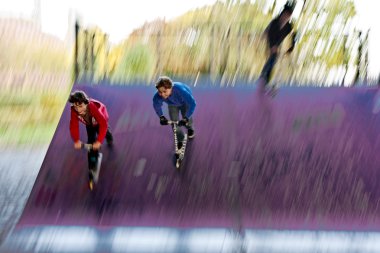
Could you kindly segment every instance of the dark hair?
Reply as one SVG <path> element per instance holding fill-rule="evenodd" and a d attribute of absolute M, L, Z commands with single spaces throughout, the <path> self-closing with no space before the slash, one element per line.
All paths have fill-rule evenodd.
<path fill-rule="evenodd" d="M 286 12 L 287 12 L 291 15 L 293 13 L 296 3 L 295 1 L 289 0 L 285 3 L 285 4 L 280 14 L 281 15 L 285 13 Z"/>
<path fill-rule="evenodd" d="M 78 90 L 71 93 L 68 102 L 71 103 L 83 103 L 88 104 L 89 102 L 89 98 L 85 92 L 83 91 Z"/>
<path fill-rule="evenodd" d="M 158 89 L 162 87 L 166 88 L 164 89 L 168 89 L 172 88 L 173 84 L 172 80 L 169 77 L 165 76 L 161 76 L 161 78 L 160 76 L 156 82 L 156 88 Z"/>

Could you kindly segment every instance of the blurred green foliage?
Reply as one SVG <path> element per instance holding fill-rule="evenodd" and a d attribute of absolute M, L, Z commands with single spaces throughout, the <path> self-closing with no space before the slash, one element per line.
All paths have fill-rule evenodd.
<path fill-rule="evenodd" d="M 49 143 L 62 113 L 67 97 L 72 85 L 71 74 L 72 57 L 69 50 L 63 42 L 49 35 L 44 34 L 30 21 L 18 19 L 0 19 L 0 31 L 7 40 L 0 40 L 0 77 L 1 81 L 0 108 L 0 142 L 1 146 L 24 144 L 42 144 Z"/>
<path fill-rule="evenodd" d="M 214 76 L 239 77 L 237 78 L 252 80 L 258 76 L 266 60 L 267 52 L 263 32 L 271 20 L 278 14 L 282 7 L 276 0 L 258 0 L 256 1 L 219 1 L 212 5 L 193 10 L 173 20 L 155 20 L 137 29 L 124 41 L 118 45 L 111 47 L 108 42 L 104 33 L 96 28 L 82 30 L 79 37 L 80 42 L 78 63 L 81 70 L 81 77 L 85 77 L 97 83 L 100 79 L 91 76 L 106 78 L 118 83 L 137 79 L 150 80 L 161 74 L 184 76 L 194 75 L 198 73 Z M 356 14 L 355 6 L 352 0 L 345 1 L 331 0 L 318 0 L 314 1 L 298 1 L 292 21 L 297 32 L 298 42 L 294 51 L 290 56 L 283 55 L 290 44 L 290 39 L 285 40 L 280 58 L 275 70 L 275 81 L 324 84 L 329 79 L 334 80 L 340 77 L 333 78 L 340 68 L 357 68 L 358 34 L 352 22 Z"/>
<path fill-rule="evenodd" d="M 150 48 L 146 46 L 141 44 L 137 44 L 127 49 L 123 52 L 119 62 L 116 66 L 111 77 L 111 82 L 122 83 L 126 83 L 132 80 L 137 79 L 142 80 L 152 75 L 155 67 L 155 61 L 154 52 Z"/>

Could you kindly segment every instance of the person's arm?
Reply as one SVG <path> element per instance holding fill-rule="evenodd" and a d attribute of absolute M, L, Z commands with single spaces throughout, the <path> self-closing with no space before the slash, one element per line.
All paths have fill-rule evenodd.
<path fill-rule="evenodd" d="M 267 41 L 268 39 L 268 37 L 271 31 L 273 24 L 274 20 L 272 20 L 267 26 L 262 34 L 262 37 L 266 39 Z"/>
<path fill-rule="evenodd" d="M 108 123 L 106 118 L 100 110 L 95 104 L 90 102 L 89 104 L 88 104 L 91 115 L 93 116 L 99 125 L 99 133 L 97 138 L 97 142 L 102 143 L 106 135 L 106 134 L 108 127 Z"/>
<path fill-rule="evenodd" d="M 276 33 L 275 29 L 276 25 L 274 24 L 278 21 L 275 19 L 268 24 L 268 25 L 264 32 L 265 37 L 268 48 L 269 48 L 270 54 L 278 54 L 278 45 L 274 43 L 273 38 L 275 33 Z"/>
<path fill-rule="evenodd" d="M 163 115 L 162 107 L 163 103 L 163 101 L 162 100 L 157 93 L 156 93 L 153 98 L 153 107 L 158 117 L 164 116 Z"/>
<path fill-rule="evenodd" d="M 195 100 L 191 93 L 185 90 L 183 90 L 182 93 L 183 98 L 186 105 L 188 109 L 185 116 L 189 119 L 191 117 L 195 110 L 196 104 Z"/>
<path fill-rule="evenodd" d="M 291 32 L 291 45 L 287 51 L 285 52 L 288 54 L 292 53 L 292 52 L 294 49 L 297 39 L 297 31 L 293 30 L 295 31 Z"/>
<path fill-rule="evenodd" d="M 80 139 L 79 128 L 79 120 L 77 114 L 74 110 L 75 109 L 71 108 L 70 124 L 69 128 L 71 137 L 74 142 L 74 148 L 79 149 L 81 145 Z"/>

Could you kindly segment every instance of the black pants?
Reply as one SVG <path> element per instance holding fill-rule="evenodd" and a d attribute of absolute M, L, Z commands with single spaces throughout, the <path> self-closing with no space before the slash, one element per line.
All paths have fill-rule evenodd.
<path fill-rule="evenodd" d="M 183 118 L 184 118 L 188 110 L 188 109 L 185 105 L 181 106 L 175 106 L 169 105 L 168 108 L 169 115 L 171 120 L 174 121 L 179 121 L 179 113 L 181 113 L 182 117 Z M 180 126 L 177 129 L 177 140 L 180 142 L 182 142 L 184 138 L 184 134 Z M 192 129 L 193 131 L 193 121 L 192 116 L 190 119 L 189 117 L 189 122 L 187 126 L 184 126 L 188 129 Z"/>
<path fill-rule="evenodd" d="M 271 53 L 269 57 L 262 70 L 260 77 L 264 78 L 266 84 L 269 83 L 271 76 L 271 74 L 276 62 L 277 62 L 278 54 L 279 53 Z"/>
<path fill-rule="evenodd" d="M 92 144 L 97 140 L 97 137 L 99 133 L 99 126 L 97 125 L 98 126 L 87 125 L 86 127 L 88 139 L 87 143 Z M 88 151 L 88 161 L 89 169 L 92 170 L 96 169 L 97 161 L 98 161 L 99 151 L 97 150 L 93 150 L 91 149 L 89 153 Z M 108 143 L 113 141 L 113 137 L 111 131 L 110 133 L 110 129 L 107 129 L 106 137 L 105 138 Z"/>

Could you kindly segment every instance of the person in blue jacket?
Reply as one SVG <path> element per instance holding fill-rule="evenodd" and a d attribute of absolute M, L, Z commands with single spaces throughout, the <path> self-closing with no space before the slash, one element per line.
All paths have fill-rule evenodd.
<path fill-rule="evenodd" d="M 168 119 L 163 115 L 162 106 L 164 101 L 168 106 L 169 117 L 173 121 L 179 121 L 178 126 L 186 126 L 188 133 L 188 138 L 190 139 L 194 138 L 195 134 L 193 126 L 193 121 L 192 116 L 194 112 L 196 106 L 196 102 L 189 87 L 185 84 L 178 82 L 173 82 L 169 77 L 165 76 L 160 76 L 156 82 L 156 87 L 157 91 L 153 97 L 153 106 L 156 113 L 159 117 L 161 125 L 168 125 Z M 180 128 L 179 128 L 177 132 L 178 144 L 178 148 L 182 148 L 182 142 L 184 138 L 184 134 Z M 179 113 L 180 111 L 183 119 L 179 120 Z"/>

